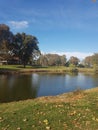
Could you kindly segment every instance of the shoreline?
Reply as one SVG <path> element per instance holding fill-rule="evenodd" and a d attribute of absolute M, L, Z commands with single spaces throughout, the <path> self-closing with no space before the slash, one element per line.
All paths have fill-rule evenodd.
<path fill-rule="evenodd" d="M 5 102 L 0 103 L 1 104 L 6 104 L 21 103 L 32 102 L 41 103 L 39 102 L 44 103 L 61 103 L 66 102 L 64 103 L 73 102 L 79 100 L 83 98 L 88 94 L 98 92 L 98 87 L 94 87 L 96 88 L 91 88 L 84 90 L 76 90 L 72 92 L 69 92 L 60 94 L 53 96 L 43 96 L 30 99 L 21 100 L 17 101 Z"/>
<path fill-rule="evenodd" d="M 47 130 L 55 130 L 60 129 L 65 130 L 63 129 L 77 130 L 81 129 L 86 130 L 97 130 L 98 128 L 98 104 L 97 106 L 98 100 L 98 87 L 96 88 L 80 91 L 76 91 L 72 93 L 65 94 L 65 93 L 60 95 L 54 96 L 46 96 L 35 99 L 30 99 L 22 101 L 6 103 L 0 103 L 0 129 L 4 130 L 5 129 L 25 130 L 25 128 L 29 130 L 33 129 L 36 130 L 44 129 Z"/>
<path fill-rule="evenodd" d="M 0 74 L 20 74 L 25 73 L 23 74 L 28 73 L 35 73 L 33 72 L 40 73 L 40 72 L 43 73 L 79 73 L 77 72 L 86 73 L 93 73 L 94 75 L 94 70 L 91 68 L 77 68 L 76 71 L 72 71 L 69 67 L 66 67 L 62 69 L 62 66 L 61 68 L 59 67 L 55 67 L 51 68 L 53 67 L 47 68 L 43 68 L 39 67 L 41 68 L 29 68 L 31 69 L 27 68 L 14 68 L 16 69 L 12 68 L 8 69 L 10 68 L 0 68 Z"/>

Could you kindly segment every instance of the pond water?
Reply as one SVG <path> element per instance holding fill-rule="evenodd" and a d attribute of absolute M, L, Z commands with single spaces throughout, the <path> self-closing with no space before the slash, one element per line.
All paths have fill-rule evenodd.
<path fill-rule="evenodd" d="M 32 73 L 30 74 L 9 75 L 0 75 L 0 102 L 8 102 L 21 100 L 30 99 L 42 96 L 52 96 L 60 94 L 67 92 L 76 91 L 74 90 L 81 89 L 86 89 L 91 88 L 98 87 L 98 75 L 89 75 L 81 73 L 75 74 L 55 74 L 37 73 Z"/>

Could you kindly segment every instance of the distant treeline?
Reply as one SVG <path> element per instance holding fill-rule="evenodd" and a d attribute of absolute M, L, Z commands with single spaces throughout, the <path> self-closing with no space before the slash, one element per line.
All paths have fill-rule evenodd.
<path fill-rule="evenodd" d="M 38 40 L 35 36 L 24 34 L 26 33 L 18 33 L 14 35 L 10 30 L 10 29 L 7 25 L 3 24 L 0 24 L 0 62 L 7 61 L 7 64 L 23 64 L 25 68 L 26 63 L 27 64 L 33 65 L 48 66 L 66 66 L 68 67 L 74 65 L 72 66 L 79 67 L 92 67 L 97 68 L 98 64 L 98 53 L 96 53 L 91 56 L 86 57 L 81 63 L 80 59 L 74 56 L 72 56 L 68 59 L 67 60 L 66 55 L 50 54 L 41 54 L 38 45 Z"/>
<path fill-rule="evenodd" d="M 49 66 L 67 66 L 68 67 L 73 65 L 79 67 L 86 67 L 91 68 L 97 66 L 98 66 L 98 53 L 96 53 L 91 56 L 87 56 L 84 60 L 80 61 L 80 59 L 76 57 L 72 56 L 68 59 L 67 60 L 66 55 L 51 54 L 41 54 L 39 58 L 34 60 L 33 61 L 33 65 L 36 64 L 34 65 Z"/>

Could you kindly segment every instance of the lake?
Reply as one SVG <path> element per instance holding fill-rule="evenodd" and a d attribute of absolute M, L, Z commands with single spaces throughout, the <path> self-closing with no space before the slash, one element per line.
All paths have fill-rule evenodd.
<path fill-rule="evenodd" d="M 89 75 L 81 73 L 75 74 L 58 74 L 36 73 L 32 73 L 30 74 L 25 74 L 7 75 L 0 75 L 0 101 L 1 103 L 4 102 L 18 101 L 21 100 L 30 99 L 43 96 L 52 96 L 60 94 L 69 92 L 74 91 L 78 89 L 87 89 L 91 88 L 98 87 L 98 75 Z"/>

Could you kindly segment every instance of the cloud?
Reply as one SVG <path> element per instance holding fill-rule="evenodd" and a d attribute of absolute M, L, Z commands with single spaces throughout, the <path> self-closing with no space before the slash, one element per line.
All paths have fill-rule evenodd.
<path fill-rule="evenodd" d="M 66 55 L 67 59 L 68 59 L 72 56 L 79 58 L 81 60 L 83 60 L 85 57 L 93 55 L 93 53 L 89 52 L 59 52 L 53 51 L 55 52 L 47 52 L 53 54 Z M 42 54 L 46 54 L 48 53 L 44 53 Z"/>
<path fill-rule="evenodd" d="M 84 59 L 85 57 L 93 55 L 93 53 L 88 53 L 90 52 L 86 53 L 88 52 L 83 53 L 85 52 L 67 52 L 65 53 L 68 59 L 69 58 L 72 56 L 78 57 L 80 59 Z"/>
<path fill-rule="evenodd" d="M 27 28 L 29 24 L 28 21 L 9 21 L 9 23 L 12 27 L 16 29 Z"/>

